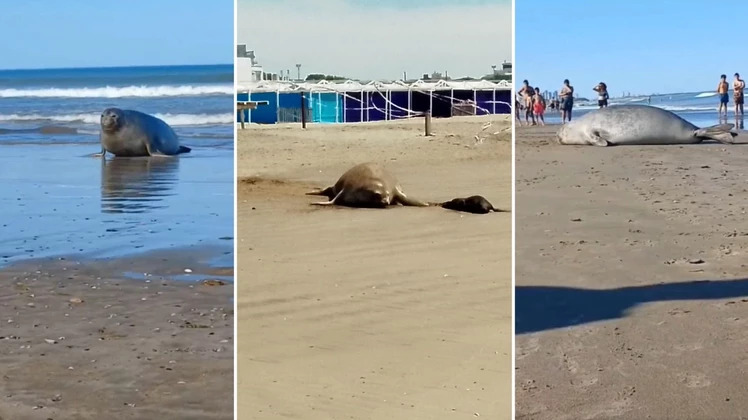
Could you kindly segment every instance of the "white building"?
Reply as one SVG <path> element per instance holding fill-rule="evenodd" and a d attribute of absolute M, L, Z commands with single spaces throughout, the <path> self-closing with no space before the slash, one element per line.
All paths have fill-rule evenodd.
<path fill-rule="evenodd" d="M 245 44 L 239 44 L 237 47 L 237 59 L 236 68 L 237 80 L 239 84 L 250 82 L 258 82 L 266 79 L 265 73 L 262 66 L 256 61 L 254 51 L 247 51 Z"/>

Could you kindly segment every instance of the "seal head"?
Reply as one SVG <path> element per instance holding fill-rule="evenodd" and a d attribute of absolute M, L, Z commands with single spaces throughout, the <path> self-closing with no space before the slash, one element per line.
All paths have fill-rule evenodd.
<path fill-rule="evenodd" d="M 120 128 L 123 121 L 123 114 L 120 109 L 114 108 L 107 108 L 101 113 L 100 123 L 102 130 L 111 133 L 116 131 Z"/>

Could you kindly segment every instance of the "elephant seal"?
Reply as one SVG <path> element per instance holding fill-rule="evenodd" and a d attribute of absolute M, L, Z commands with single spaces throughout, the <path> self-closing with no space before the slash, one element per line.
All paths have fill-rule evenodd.
<path fill-rule="evenodd" d="M 438 203 L 442 208 L 453 210 L 478 214 L 485 214 L 491 212 L 500 212 L 505 211 L 493 207 L 493 206 L 484 196 L 475 195 L 465 198 L 456 198 L 442 203 Z"/>
<path fill-rule="evenodd" d="M 693 144 L 709 139 L 728 144 L 734 144 L 733 138 L 737 135 L 731 131 L 733 124 L 723 124 L 700 128 L 669 111 L 656 107 L 641 105 L 624 105 L 604 108 L 590 112 L 574 121 L 562 126 L 557 135 L 560 144 L 569 145 L 593 145 L 597 146 L 620 145 L 648 145 Z"/>
<path fill-rule="evenodd" d="M 362 163 L 351 168 L 342 175 L 334 185 L 319 191 L 310 192 L 306 195 L 322 195 L 328 197 L 330 201 L 310 203 L 314 205 L 337 205 L 353 207 L 384 208 L 391 205 L 417 206 L 426 207 L 430 204 L 406 196 L 395 177 L 381 166 L 375 163 Z"/>
<path fill-rule="evenodd" d="M 138 111 L 109 108 L 102 112 L 100 121 L 101 131 L 100 138 L 102 149 L 98 156 L 104 156 L 107 151 L 117 156 L 139 156 L 172 155 L 190 152 L 190 148 L 179 145 L 179 140 L 176 134 L 168 124 L 159 118 Z"/>

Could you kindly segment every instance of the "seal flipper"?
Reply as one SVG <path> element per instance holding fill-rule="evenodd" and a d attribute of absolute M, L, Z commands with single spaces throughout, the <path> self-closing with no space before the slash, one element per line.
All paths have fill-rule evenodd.
<path fill-rule="evenodd" d="M 595 130 L 591 130 L 588 134 L 590 141 L 592 145 L 604 147 L 609 145 L 608 139 L 611 137 L 609 133 L 603 130 L 597 129 Z"/>
<path fill-rule="evenodd" d="M 95 153 L 90 156 L 94 157 L 105 157 L 106 155 L 106 149 L 102 140 L 101 139 L 101 131 L 100 134 L 100 138 L 101 150 L 99 153 Z"/>
<path fill-rule="evenodd" d="M 695 130 L 694 135 L 701 139 L 710 139 L 718 141 L 724 144 L 734 144 L 733 138 L 737 136 L 737 134 L 731 131 L 734 126 L 733 124 L 719 124 L 717 125 L 711 126 Z"/>
<path fill-rule="evenodd" d="M 309 203 L 312 205 L 334 205 L 340 196 L 343 194 L 344 190 L 343 188 L 336 196 L 329 201 L 325 202 L 319 202 Z"/>
<path fill-rule="evenodd" d="M 328 197 L 329 199 L 333 199 L 335 195 L 333 193 L 333 188 L 332 186 L 324 189 L 319 189 L 319 190 L 306 193 L 306 195 L 320 195 Z"/>
<path fill-rule="evenodd" d="M 419 200 L 407 197 L 402 191 L 399 187 L 395 189 L 395 193 L 391 204 L 395 204 L 399 203 L 405 206 L 409 206 L 426 207 L 430 206 L 430 204 Z"/>

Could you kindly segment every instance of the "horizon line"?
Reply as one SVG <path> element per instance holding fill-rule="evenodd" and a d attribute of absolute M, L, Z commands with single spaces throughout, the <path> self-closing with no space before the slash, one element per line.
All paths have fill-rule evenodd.
<path fill-rule="evenodd" d="M 0 72 L 5 71 L 32 71 L 55 70 L 71 70 L 94 69 L 104 69 L 127 68 L 146 68 L 169 67 L 182 67 L 205 66 L 234 66 L 234 62 L 230 63 L 195 64 L 172 64 L 150 65 L 143 65 L 139 64 L 133 65 L 97 66 L 65 67 L 38 67 L 16 68 L 0 68 Z"/>

